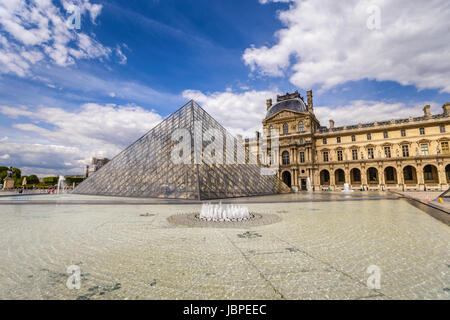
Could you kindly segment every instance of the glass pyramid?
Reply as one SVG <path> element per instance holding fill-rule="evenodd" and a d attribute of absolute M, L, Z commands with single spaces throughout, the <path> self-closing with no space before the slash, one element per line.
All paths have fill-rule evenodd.
<path fill-rule="evenodd" d="M 184 199 L 194 199 L 201 200 L 286 193 L 291 190 L 275 175 L 261 175 L 261 166 L 256 164 L 256 160 L 247 163 L 237 164 L 237 159 L 245 159 L 245 152 L 243 148 L 237 148 L 237 139 L 233 137 L 214 119 L 194 101 L 190 101 L 163 121 L 89 177 L 72 192 L 78 194 L 135 197 Z M 226 147 L 214 149 L 215 155 L 223 158 L 232 157 L 235 161 L 225 162 L 234 164 L 223 164 L 216 162 L 206 161 L 204 154 L 208 144 L 204 142 L 195 144 L 196 135 L 200 131 L 204 138 L 205 133 L 211 129 L 224 137 L 224 146 L 233 145 L 232 149 Z M 171 159 L 174 148 L 182 139 L 173 141 L 173 133 L 180 129 L 185 129 L 190 135 L 190 146 L 191 154 L 188 161 L 178 164 Z M 211 139 L 210 145 L 214 144 L 215 139 Z M 232 150 L 227 155 L 226 150 Z M 250 154 L 246 158 L 255 156 Z M 188 139 L 184 142 L 189 145 Z"/>

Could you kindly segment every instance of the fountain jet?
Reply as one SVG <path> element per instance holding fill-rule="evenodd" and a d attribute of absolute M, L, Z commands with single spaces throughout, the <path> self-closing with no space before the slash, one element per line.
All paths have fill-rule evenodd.
<path fill-rule="evenodd" d="M 246 207 L 235 205 L 222 206 L 222 203 L 216 204 L 216 205 L 209 203 L 205 203 L 207 204 L 203 204 L 199 218 L 202 220 L 220 222 L 240 221 L 247 220 L 251 218 L 248 208 Z"/>

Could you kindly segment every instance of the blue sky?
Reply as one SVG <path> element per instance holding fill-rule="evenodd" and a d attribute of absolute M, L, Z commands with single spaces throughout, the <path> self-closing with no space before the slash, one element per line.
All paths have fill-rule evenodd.
<path fill-rule="evenodd" d="M 450 7 L 446 1 L 349 1 L 344 4 L 329 0 L 235 0 L 164 0 L 142 1 L 61 0 L 4 0 L 0 5 L 0 165 L 12 165 L 23 168 L 26 173 L 51 174 L 79 173 L 92 156 L 113 156 L 187 101 L 192 97 L 235 134 L 252 135 L 259 127 L 265 111 L 265 100 L 283 92 L 298 90 L 304 95 L 306 90 L 313 89 L 317 115 L 324 126 L 332 116 L 338 125 L 418 115 L 425 104 L 431 104 L 433 113 L 441 112 L 441 105 L 450 100 L 450 37 Z M 80 30 L 70 30 L 65 24 L 71 14 L 71 5 L 80 9 L 81 25 Z"/>

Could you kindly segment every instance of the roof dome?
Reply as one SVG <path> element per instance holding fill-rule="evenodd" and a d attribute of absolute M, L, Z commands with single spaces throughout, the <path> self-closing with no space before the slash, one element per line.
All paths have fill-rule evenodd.
<path fill-rule="evenodd" d="M 295 99 L 290 99 L 281 101 L 270 107 L 267 112 L 266 117 L 267 118 L 268 118 L 283 110 L 289 110 L 297 112 L 307 112 L 308 110 L 306 105 L 304 101 L 300 98 L 293 98 Z"/>

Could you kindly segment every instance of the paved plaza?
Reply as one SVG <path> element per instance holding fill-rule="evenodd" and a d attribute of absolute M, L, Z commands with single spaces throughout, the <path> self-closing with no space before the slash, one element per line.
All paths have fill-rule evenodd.
<path fill-rule="evenodd" d="M 175 214 L 200 211 L 200 204 L 186 205 L 2 205 L 0 213 L 1 299 L 450 299 L 450 228 L 404 200 L 388 200 L 323 202 L 251 203 L 247 204 L 251 212 L 276 214 L 281 218 L 281 222 L 263 226 L 239 228 L 192 228 L 174 225 L 166 219 Z M 69 290 L 66 285 L 68 277 L 67 268 L 73 264 L 81 268 L 81 290 Z M 368 289 L 366 270 L 371 264 L 381 269 L 381 289 Z"/>

